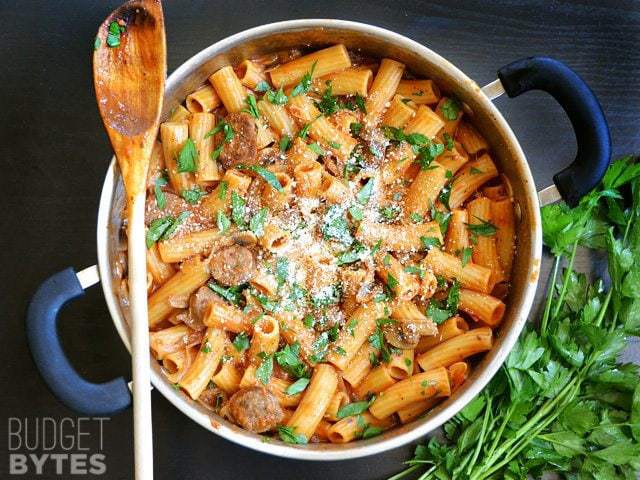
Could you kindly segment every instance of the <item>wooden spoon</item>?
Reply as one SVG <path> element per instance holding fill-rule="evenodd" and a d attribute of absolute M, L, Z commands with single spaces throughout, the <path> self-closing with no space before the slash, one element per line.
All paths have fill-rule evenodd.
<path fill-rule="evenodd" d="M 103 23 L 98 31 L 93 61 L 94 83 L 98 105 L 122 174 L 127 195 L 128 235 L 128 284 L 131 313 L 135 472 L 136 480 L 153 479 L 152 432 L 150 390 L 150 363 L 148 329 L 145 229 L 144 223 L 146 178 L 150 154 L 157 135 L 163 98 L 166 72 L 166 50 L 163 11 L 160 0 L 130 0 L 112 12 Z M 123 27 L 118 31 L 113 22 Z"/>

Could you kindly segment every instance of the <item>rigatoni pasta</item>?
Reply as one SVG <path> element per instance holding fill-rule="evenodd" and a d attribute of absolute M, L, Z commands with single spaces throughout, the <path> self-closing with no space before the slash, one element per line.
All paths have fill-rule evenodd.
<path fill-rule="evenodd" d="M 507 178 L 500 175 L 489 146 L 464 112 L 465 106 L 431 79 L 416 77 L 402 63 L 392 58 L 372 59 L 350 54 L 342 44 L 314 52 L 302 48 L 277 65 L 264 58 L 248 58 L 210 73 L 208 83 L 189 94 L 162 124 L 147 179 L 146 227 L 150 345 L 168 380 L 195 401 L 251 432 L 276 436 L 288 443 L 324 442 L 343 443 L 369 437 L 424 414 L 451 395 L 467 378 L 477 355 L 489 350 L 507 309 L 508 282 L 517 242 L 515 209 Z"/>

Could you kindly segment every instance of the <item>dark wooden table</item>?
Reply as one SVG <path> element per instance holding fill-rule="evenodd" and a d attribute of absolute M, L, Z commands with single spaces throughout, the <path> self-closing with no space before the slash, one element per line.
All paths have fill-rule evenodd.
<path fill-rule="evenodd" d="M 96 109 L 91 79 L 90 56 L 96 27 L 118 1 L 73 1 L 27 0 L 20 2 L 0 1 L 0 190 L 2 197 L 0 295 L 2 321 L 0 431 L 4 432 L 10 418 L 78 418 L 51 395 L 39 377 L 26 348 L 23 321 L 27 302 L 40 280 L 70 265 L 80 269 L 96 262 L 96 221 L 99 192 L 111 153 Z M 167 0 L 165 4 L 169 72 L 205 47 L 229 35 L 259 24 L 294 18 L 336 18 L 360 21 L 394 30 L 427 45 L 457 65 L 481 85 L 493 81 L 497 68 L 521 57 L 539 54 L 553 56 L 569 64 L 590 84 L 600 100 L 610 123 L 615 156 L 640 152 L 640 4 L 632 2 L 487 1 L 328 1 L 324 2 Z M 156 479 L 213 478 L 217 479 L 272 478 L 316 479 L 341 478 L 360 479 L 383 478 L 401 469 L 400 462 L 410 455 L 412 446 L 364 459 L 337 463 L 311 463 L 281 459 L 246 450 L 199 428 L 154 391 L 153 396 Z M 98 287 L 62 312 L 60 330 L 68 353 L 77 369 L 89 380 L 102 381 L 121 375 L 129 379 L 129 358 L 114 330 Z M 529 159 L 539 187 L 548 185 L 552 175 L 575 155 L 575 140 L 561 109 L 545 94 L 530 93 L 516 100 L 500 99 L 496 102 L 517 135 Z M 84 440 L 92 451 L 106 455 L 107 472 L 102 478 L 131 479 L 133 466 L 131 410 L 105 421 L 102 434 L 93 424 Z M 0 433 L 0 478 L 8 477 L 8 437 Z M 58 478 L 51 464 L 38 479 Z"/>

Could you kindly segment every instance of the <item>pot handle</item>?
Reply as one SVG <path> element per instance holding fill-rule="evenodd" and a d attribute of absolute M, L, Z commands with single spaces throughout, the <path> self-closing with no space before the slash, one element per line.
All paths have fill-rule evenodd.
<path fill-rule="evenodd" d="M 103 383 L 98 384 L 89 382 L 80 376 L 70 364 L 62 348 L 57 331 L 57 317 L 60 310 L 65 304 L 83 295 L 85 288 L 99 281 L 97 267 L 93 266 L 83 270 L 77 274 L 71 267 L 57 273 L 48 278 L 38 287 L 29 304 L 26 319 L 26 330 L 28 343 L 35 363 L 41 375 L 54 395 L 69 408 L 83 414 L 99 416 L 112 415 L 126 409 L 131 403 L 131 396 L 126 383 L 122 377 Z"/>
<path fill-rule="evenodd" d="M 562 107 L 570 119 L 577 141 L 577 154 L 575 160 L 567 167 L 554 175 L 553 180 L 562 198 L 571 206 L 577 205 L 581 197 L 598 185 L 610 163 L 611 151 L 611 141 L 608 125 L 601 107 L 595 95 L 583 80 L 564 63 L 549 57 L 536 56 L 518 60 L 503 67 L 498 70 L 498 78 L 509 97 L 515 97 L 530 90 L 542 90 L 553 96 Z"/>

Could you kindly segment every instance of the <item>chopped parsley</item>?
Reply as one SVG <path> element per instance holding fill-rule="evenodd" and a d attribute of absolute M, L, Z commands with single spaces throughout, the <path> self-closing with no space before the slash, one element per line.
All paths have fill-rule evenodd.
<path fill-rule="evenodd" d="M 428 251 L 429 250 L 434 247 L 438 247 L 442 246 L 440 241 L 437 237 L 433 237 L 421 236 L 420 239 L 422 245 L 424 249 Z"/>
<path fill-rule="evenodd" d="M 286 345 L 280 350 L 275 353 L 274 356 L 279 366 L 287 373 L 297 378 L 308 377 L 309 373 L 308 369 L 304 362 L 301 360 L 299 355 L 300 351 L 300 345 L 297 341 L 290 345 Z"/>
<path fill-rule="evenodd" d="M 286 443 L 293 444 L 307 444 L 307 438 L 302 434 L 296 434 L 294 427 L 281 425 L 277 427 L 279 436 L 282 441 Z"/>
<path fill-rule="evenodd" d="M 380 214 L 386 221 L 393 221 L 397 219 L 401 213 L 401 208 L 395 204 L 384 206 L 379 209 Z"/>
<path fill-rule="evenodd" d="M 472 248 L 470 247 L 465 247 L 462 249 L 461 256 L 461 262 L 463 267 L 467 265 L 470 261 L 472 257 Z"/>
<path fill-rule="evenodd" d="M 287 134 L 284 134 L 281 138 L 279 142 L 279 147 L 281 152 L 284 152 L 288 150 L 292 144 L 291 139 Z"/>
<path fill-rule="evenodd" d="M 314 364 L 318 363 L 323 361 L 328 351 L 329 339 L 329 334 L 325 331 L 320 334 L 313 343 L 311 347 L 313 354 L 310 356 L 309 361 Z"/>
<path fill-rule="evenodd" d="M 247 104 L 247 108 L 242 110 L 244 112 L 248 113 L 253 117 L 259 120 L 260 116 L 258 109 L 255 96 L 251 93 L 245 98 L 245 103 Z"/>
<path fill-rule="evenodd" d="M 317 61 L 313 63 L 310 71 L 304 74 L 301 80 L 294 88 L 291 93 L 291 96 L 294 97 L 307 93 L 311 86 L 313 74 L 317 63 Z"/>
<path fill-rule="evenodd" d="M 341 407 L 338 411 L 336 415 L 338 419 L 362 414 L 362 413 L 366 412 L 369 407 L 375 399 L 374 395 L 370 400 L 366 401 L 355 402 L 349 403 Z"/>
<path fill-rule="evenodd" d="M 424 221 L 424 217 L 416 212 L 412 212 L 410 215 L 410 218 L 413 223 L 421 223 Z"/>
<path fill-rule="evenodd" d="M 269 382 L 273 372 L 273 356 L 269 355 L 264 352 L 259 352 L 258 357 L 262 360 L 255 373 L 256 377 L 263 385 L 267 385 Z"/>
<path fill-rule="evenodd" d="M 225 201 L 228 188 L 228 182 L 224 180 L 221 180 L 218 186 L 219 187 L 218 192 L 218 199 L 223 200 Z"/>
<path fill-rule="evenodd" d="M 352 219 L 355 221 L 359 221 L 363 220 L 364 217 L 363 212 L 361 208 L 355 205 L 354 205 L 348 208 L 348 210 L 350 214 Z"/>
<path fill-rule="evenodd" d="M 235 305 L 240 306 L 243 299 L 242 291 L 247 287 L 242 285 L 231 287 L 226 288 L 219 285 L 214 282 L 209 282 L 207 285 L 211 290 L 217 294 L 222 298 L 227 301 Z"/>
<path fill-rule="evenodd" d="M 308 148 L 320 156 L 323 156 L 325 153 L 322 149 L 318 144 L 314 142 L 308 145 Z"/>
<path fill-rule="evenodd" d="M 338 111 L 341 105 L 338 102 L 338 98 L 332 95 L 332 88 L 330 82 L 327 82 L 327 86 L 325 90 L 322 95 L 320 102 L 316 102 L 316 106 L 325 116 L 329 116 Z"/>
<path fill-rule="evenodd" d="M 310 382 L 310 378 L 302 377 L 295 382 L 288 386 L 285 392 L 287 395 L 291 396 L 295 395 L 304 391 Z"/>
<path fill-rule="evenodd" d="M 232 343 L 234 347 L 237 352 L 242 352 L 248 349 L 250 344 L 250 340 L 246 332 L 241 332 L 237 334 Z"/>
<path fill-rule="evenodd" d="M 238 165 L 236 168 L 240 170 L 249 170 L 254 172 L 261 177 L 272 187 L 279 192 L 283 192 L 284 190 L 278 179 L 274 173 L 263 167 L 258 165 Z"/>
<path fill-rule="evenodd" d="M 184 173 L 195 172 L 197 169 L 197 162 L 198 156 L 196 147 L 194 142 L 192 139 L 188 138 L 185 142 L 180 151 L 177 158 L 177 171 L 180 173 Z"/>
<path fill-rule="evenodd" d="M 420 279 L 423 279 L 425 275 L 425 271 L 419 267 L 414 265 L 410 265 L 405 267 L 404 266 L 404 271 L 408 273 L 417 275 Z"/>
<path fill-rule="evenodd" d="M 154 185 L 154 191 L 155 195 L 156 203 L 159 209 L 163 210 L 166 206 L 166 197 L 164 192 L 161 187 L 166 186 L 168 182 L 164 176 L 156 178 Z"/>
<path fill-rule="evenodd" d="M 337 265 L 339 266 L 356 262 L 362 259 L 366 253 L 366 248 L 359 241 L 354 241 L 351 249 L 338 254 L 336 261 Z"/>
<path fill-rule="evenodd" d="M 344 208 L 338 205 L 330 206 L 325 215 L 321 227 L 321 231 L 325 239 L 339 242 L 346 245 L 351 245 L 353 242 L 353 238 L 350 231 L 348 222 L 344 215 Z"/>
<path fill-rule="evenodd" d="M 106 42 L 109 47 L 114 48 L 120 46 L 121 42 L 121 34 L 125 32 L 125 27 L 121 25 L 116 21 L 114 21 L 109 24 L 107 37 Z M 94 48 L 98 48 L 94 44 Z M 98 45 L 99 47 L 99 42 L 96 42 Z"/>
<path fill-rule="evenodd" d="M 257 92 L 263 93 L 269 91 L 271 88 L 269 84 L 266 81 L 262 80 L 256 86 L 254 90 Z"/>
<path fill-rule="evenodd" d="M 452 136 L 445 132 L 443 136 L 444 141 L 445 143 L 446 149 L 450 151 L 453 150 L 454 146 L 454 142 Z"/>
<path fill-rule="evenodd" d="M 364 205 L 368 203 L 373 191 L 374 184 L 375 182 L 373 178 L 370 178 L 367 182 L 356 195 L 356 199 L 359 204 Z"/>
<path fill-rule="evenodd" d="M 263 207 L 252 217 L 249 223 L 249 229 L 258 237 L 263 235 L 264 231 L 264 227 L 268 213 L 268 209 L 265 207 Z"/>
<path fill-rule="evenodd" d="M 443 116 L 446 120 L 452 121 L 456 120 L 461 109 L 461 104 L 457 99 L 453 98 L 448 98 L 442 105 L 441 109 Z"/>
<path fill-rule="evenodd" d="M 243 198 L 238 195 L 236 191 L 232 191 L 231 196 L 231 212 L 232 218 L 235 224 L 240 228 L 246 228 L 245 213 L 245 206 L 246 204 Z"/>
<path fill-rule="evenodd" d="M 288 99 L 287 95 L 283 92 L 283 87 L 280 87 L 280 89 L 276 91 L 271 90 L 266 93 L 266 97 L 269 102 L 275 105 L 283 105 L 287 103 Z"/>
<path fill-rule="evenodd" d="M 358 136 L 363 127 L 363 125 L 361 123 L 357 122 L 353 122 L 351 123 L 350 124 L 350 131 L 353 136 Z"/>
<path fill-rule="evenodd" d="M 477 224 L 471 224 L 467 223 L 465 224 L 470 232 L 472 236 L 494 236 L 497 231 L 497 227 L 488 221 L 482 219 L 476 216 L 475 218 L 481 222 Z"/>
<path fill-rule="evenodd" d="M 190 204 L 197 204 L 200 200 L 206 193 L 206 192 L 197 185 L 191 189 L 186 189 L 181 192 L 182 198 Z"/>
<path fill-rule="evenodd" d="M 444 152 L 444 145 L 442 144 L 429 141 L 424 145 L 418 148 L 414 146 L 414 150 L 418 149 L 415 161 L 419 163 L 421 170 L 429 170 L 433 161 Z"/>
<path fill-rule="evenodd" d="M 146 243 L 148 249 L 159 240 L 165 240 L 171 238 L 180 224 L 182 224 L 191 213 L 188 211 L 183 211 L 175 218 L 171 215 L 166 216 L 152 221 L 146 233 Z"/>
<path fill-rule="evenodd" d="M 223 233 L 229 229 L 231 225 L 231 222 L 221 209 L 220 211 L 217 212 L 217 226 L 220 232 Z"/>

